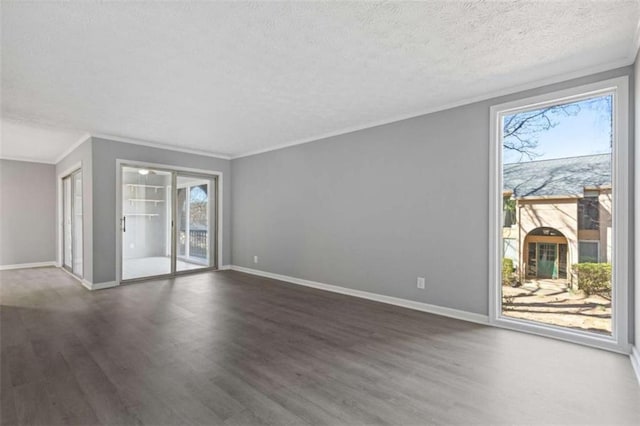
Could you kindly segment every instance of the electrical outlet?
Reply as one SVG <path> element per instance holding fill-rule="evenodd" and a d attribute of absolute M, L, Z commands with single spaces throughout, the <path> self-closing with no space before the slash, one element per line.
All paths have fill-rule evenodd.
<path fill-rule="evenodd" d="M 423 277 L 418 277 L 417 280 L 417 288 L 420 289 L 425 289 L 425 278 Z"/>
<path fill-rule="evenodd" d="M 254 256 L 253 259 L 254 264 L 257 264 L 258 262 L 258 256 Z"/>

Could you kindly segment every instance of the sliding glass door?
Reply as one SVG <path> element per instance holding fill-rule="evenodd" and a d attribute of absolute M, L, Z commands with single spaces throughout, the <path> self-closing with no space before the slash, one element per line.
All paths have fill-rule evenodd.
<path fill-rule="evenodd" d="M 121 166 L 121 177 L 122 209 L 120 223 L 122 247 L 121 270 L 121 279 L 125 281 L 162 276 L 171 276 L 178 273 L 196 270 L 216 268 L 217 179 L 215 176 L 182 173 L 168 169 L 159 169 L 134 166 Z"/>
<path fill-rule="evenodd" d="M 62 182 L 63 188 L 62 194 L 63 202 L 63 254 L 62 263 L 65 269 L 71 272 L 78 277 L 82 277 L 83 273 L 83 247 L 82 243 L 83 239 L 82 202 L 82 171 L 78 170 L 63 178 Z"/>

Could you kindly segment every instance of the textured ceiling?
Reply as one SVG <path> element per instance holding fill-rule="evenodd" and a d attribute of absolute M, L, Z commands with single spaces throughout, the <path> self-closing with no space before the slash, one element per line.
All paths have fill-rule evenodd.
<path fill-rule="evenodd" d="M 447 1 L 415 2 L 244 3 L 180 2 L 2 2 L 2 117 L 95 134 L 112 135 L 233 156 L 397 119 L 561 74 L 577 72 L 609 64 L 630 64 L 639 17 L 638 1 L 526 1 L 476 2 Z M 13 140 L 3 137 L 2 145 L 20 150 Z M 33 149 L 22 143 L 25 152 L 17 156 L 26 157 Z"/>
<path fill-rule="evenodd" d="M 41 162 L 50 163 L 55 161 L 72 146 L 86 139 L 89 135 L 81 132 L 50 128 L 12 120 L 2 119 L 0 120 L 0 158 Z"/>

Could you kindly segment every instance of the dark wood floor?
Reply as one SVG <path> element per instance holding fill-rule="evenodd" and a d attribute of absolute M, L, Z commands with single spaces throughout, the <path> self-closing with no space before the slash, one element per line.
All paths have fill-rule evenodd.
<path fill-rule="evenodd" d="M 53 268 L 1 272 L 1 410 L 3 424 L 154 424 L 302 425 L 307 424 L 488 424 L 507 423 L 640 424 L 640 392 L 627 357 L 539 337 L 497 329 L 232 272 L 215 272 L 136 284 L 90 293 L 64 272 Z"/>

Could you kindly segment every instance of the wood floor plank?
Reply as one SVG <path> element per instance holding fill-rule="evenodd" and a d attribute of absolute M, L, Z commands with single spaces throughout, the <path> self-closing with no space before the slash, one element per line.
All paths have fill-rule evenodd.
<path fill-rule="evenodd" d="M 13 387 L 44 380 L 44 376 L 42 367 L 35 357 L 31 347 L 28 343 L 24 343 L 6 348 L 2 355 L 6 358 L 8 364 L 9 374 Z"/>
<path fill-rule="evenodd" d="M 61 424 L 70 425 L 97 425 L 101 424 L 93 409 L 89 403 L 86 396 L 75 379 L 73 375 L 57 375 L 48 379 L 45 382 L 45 387 L 49 396 L 55 403 L 61 418 Z"/>
<path fill-rule="evenodd" d="M 13 388 L 9 387 L 0 391 L 0 425 L 15 425 L 19 423 L 18 419 L 15 405 Z"/>
<path fill-rule="evenodd" d="M 211 379 L 213 383 L 242 404 L 264 423 L 271 425 L 303 425 L 309 424 L 272 399 L 265 393 L 258 390 L 240 378 L 231 374 L 222 373 Z"/>
<path fill-rule="evenodd" d="M 188 424 L 187 420 L 179 415 L 170 405 L 146 385 L 144 377 L 149 371 L 145 368 L 138 370 L 129 367 L 127 359 L 113 359 L 108 351 L 97 350 L 91 353 L 94 359 L 116 387 L 127 410 L 134 414 L 143 424 L 156 425 L 166 425 Z"/>
<path fill-rule="evenodd" d="M 134 284 L 90 293 L 67 274 L 53 267 L 28 270 L 0 271 L 0 419 L 2 424 L 137 425 L 240 425 L 505 424 L 640 424 L 640 392 L 627 357 L 550 339 L 503 330 L 230 271 L 206 273 Z"/>
<path fill-rule="evenodd" d="M 64 344 L 63 355 L 68 365 L 72 367 L 72 371 L 76 380 L 101 423 L 106 424 L 142 424 L 127 408 L 116 388 L 78 339 L 68 338 Z"/>
<path fill-rule="evenodd" d="M 42 425 L 65 424 L 62 413 L 58 410 L 47 391 L 44 380 L 41 382 L 30 382 L 16 386 L 13 390 L 16 412 L 16 416 L 19 424 L 28 425 Z"/>

